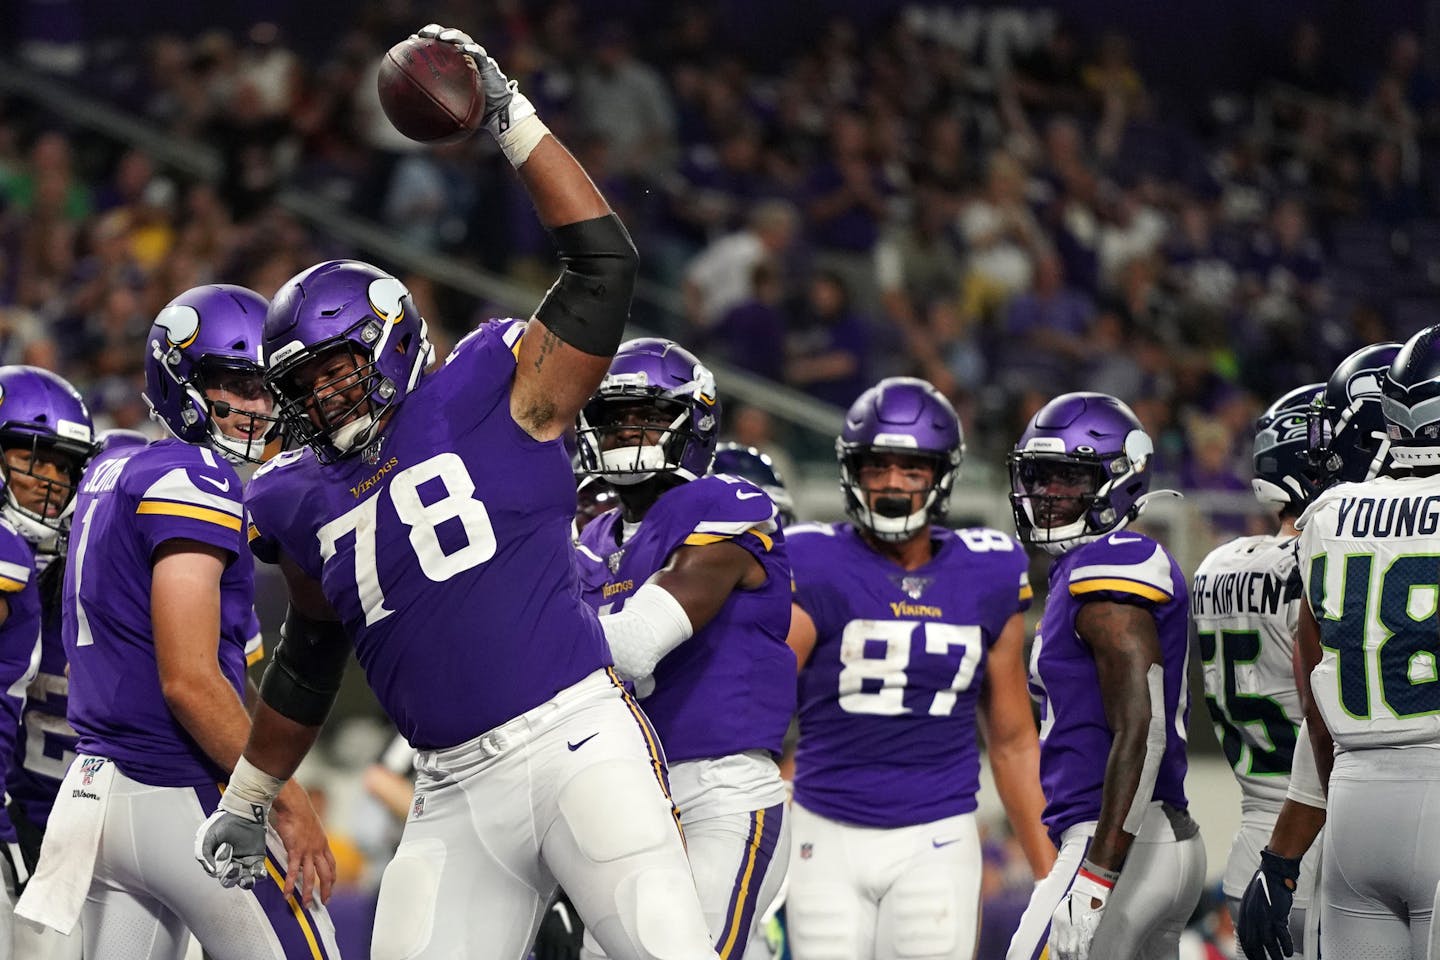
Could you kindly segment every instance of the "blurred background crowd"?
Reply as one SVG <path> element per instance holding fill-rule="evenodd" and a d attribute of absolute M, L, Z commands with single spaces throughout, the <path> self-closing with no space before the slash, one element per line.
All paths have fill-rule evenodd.
<path fill-rule="evenodd" d="M 487 46 L 607 192 L 641 249 L 646 279 L 635 301 L 636 324 L 678 338 L 752 387 L 727 413 L 731 435 L 765 447 L 795 474 L 833 478 L 832 434 L 816 428 L 879 376 L 910 372 L 928 378 L 953 398 L 967 426 L 969 482 L 996 492 L 1002 453 L 1040 402 L 1067 389 L 1105 390 L 1129 401 L 1158 442 L 1160 470 L 1186 494 L 1217 494 L 1188 555 L 1258 523 L 1248 500 L 1250 426 L 1256 413 L 1288 387 L 1325 378 L 1338 360 L 1363 343 L 1402 338 L 1435 319 L 1440 302 L 1440 92 L 1431 4 L 1290 3 L 1268 12 L 1226 1 L 1203 14 L 1152 10 L 1118 0 L 998 6 L 848 1 L 799 5 L 494 0 L 483 3 L 256 4 L 209 22 L 188 5 L 160 0 L 136 10 L 78 0 L 4 0 L 0 97 L 0 362 L 48 366 L 81 385 L 103 425 L 141 426 L 141 344 L 155 312 L 178 291 L 207 280 L 241 283 L 269 296 L 291 274 L 321 258 L 356 254 L 403 275 L 442 346 L 483 317 L 527 309 L 555 274 L 549 243 L 490 137 L 427 150 L 396 135 L 378 109 L 374 80 L 383 51 L 429 19 L 464 26 Z M 773 381 L 817 401 L 798 419 L 792 394 L 762 389 Z M 482 280 L 455 283 L 454 262 Z"/>

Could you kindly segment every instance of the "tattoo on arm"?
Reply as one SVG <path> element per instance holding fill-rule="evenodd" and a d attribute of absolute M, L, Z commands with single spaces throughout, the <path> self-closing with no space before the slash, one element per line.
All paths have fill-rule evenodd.
<path fill-rule="evenodd" d="M 545 361 L 554 351 L 561 341 L 551 330 L 545 329 L 538 353 L 533 363 L 534 370 L 538 373 L 541 369 Z"/>

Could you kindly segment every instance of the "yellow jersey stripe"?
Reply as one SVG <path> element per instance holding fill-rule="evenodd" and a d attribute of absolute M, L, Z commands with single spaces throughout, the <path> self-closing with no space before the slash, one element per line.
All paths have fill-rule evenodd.
<path fill-rule="evenodd" d="M 707 545 L 723 541 L 732 540 L 738 535 L 717 534 L 709 533 L 692 533 L 684 540 L 683 545 Z M 762 532 L 757 528 L 752 528 L 744 532 L 756 536 L 761 542 L 766 552 L 770 552 L 773 548 L 773 538 Z"/>
<path fill-rule="evenodd" d="M 248 526 L 247 533 L 247 542 L 252 542 L 261 536 L 260 532 L 256 526 L 253 523 Z"/>
<path fill-rule="evenodd" d="M 324 960 L 309 920 L 305 914 L 296 893 L 292 891 L 285 899 L 302 931 L 310 949 L 313 960 Z M 274 861 L 267 855 L 265 862 L 268 873 L 281 889 L 284 885 L 284 877 L 280 874 Z"/>
<path fill-rule="evenodd" d="M 265 651 L 262 645 L 255 648 L 246 658 L 246 667 L 252 666 L 265 658 Z"/>
<path fill-rule="evenodd" d="M 1158 603 L 1170 602 L 1173 598 L 1171 595 L 1151 585 L 1137 581 L 1119 578 L 1100 578 L 1085 581 L 1070 583 L 1070 595 L 1077 596 L 1098 591 L 1110 591 L 1133 594 Z"/>
<path fill-rule="evenodd" d="M 240 518 L 214 509 L 187 504 L 166 501 L 142 500 L 136 510 L 137 515 L 155 515 L 174 516 L 198 520 L 215 524 L 237 532 L 242 530 L 242 522 Z"/>
<path fill-rule="evenodd" d="M 8 577 L 0 576 L 0 592 L 9 593 L 13 593 L 23 590 L 27 584 L 26 582 L 13 579 Z"/>
<path fill-rule="evenodd" d="M 755 822 L 748 846 L 747 860 L 745 865 L 725 941 L 718 951 L 720 960 L 730 960 L 732 951 L 735 947 L 740 934 L 740 924 L 745 912 L 745 908 L 749 894 L 749 889 L 764 833 L 766 809 L 760 809 L 755 812 Z M 741 952 L 745 951 L 743 942 Z"/>
<path fill-rule="evenodd" d="M 1033 599 L 1034 593 L 1033 588 L 1028 585 L 1020 587 L 1019 598 L 1022 601 Z"/>

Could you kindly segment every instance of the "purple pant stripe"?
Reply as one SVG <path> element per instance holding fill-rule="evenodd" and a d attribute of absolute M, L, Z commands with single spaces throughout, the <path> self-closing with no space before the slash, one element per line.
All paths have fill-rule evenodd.
<path fill-rule="evenodd" d="M 778 804 L 763 811 L 763 822 L 755 811 L 750 814 L 750 839 L 743 851 L 717 949 L 722 960 L 729 960 L 743 956 L 748 936 L 763 885 L 781 832 L 784 804 Z M 754 850 L 753 863 L 750 855 L 752 846 Z"/>

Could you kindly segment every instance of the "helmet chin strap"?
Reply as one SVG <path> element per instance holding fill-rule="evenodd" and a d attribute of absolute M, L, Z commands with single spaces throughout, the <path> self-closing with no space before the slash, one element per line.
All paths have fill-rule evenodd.
<path fill-rule="evenodd" d="M 373 434 L 373 429 L 378 423 L 378 418 L 372 413 L 365 413 L 354 420 L 330 432 L 330 442 L 341 454 L 346 454 L 368 443 Z"/>

